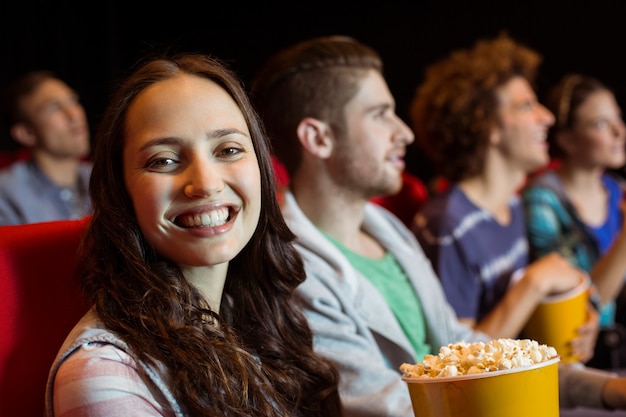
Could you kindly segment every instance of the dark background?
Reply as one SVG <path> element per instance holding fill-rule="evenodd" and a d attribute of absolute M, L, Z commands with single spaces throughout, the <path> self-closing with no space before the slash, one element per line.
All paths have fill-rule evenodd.
<path fill-rule="evenodd" d="M 363 2 L 350 1 L 280 2 L 192 1 L 188 0 L 143 2 L 130 0 L 92 1 L 0 1 L 0 88 L 25 70 L 45 68 L 54 70 L 78 91 L 86 108 L 93 132 L 115 84 L 143 54 L 162 49 L 205 52 L 226 60 L 247 84 L 266 57 L 281 47 L 311 36 L 330 34 L 351 35 L 377 49 L 384 59 L 387 81 L 397 101 L 399 115 L 406 120 L 408 104 L 422 77 L 426 65 L 448 54 L 452 49 L 471 46 L 478 38 L 492 37 L 504 30 L 517 40 L 538 51 L 544 58 L 537 86 L 539 94 L 566 72 L 577 71 L 596 76 L 613 88 L 620 102 L 626 95 L 624 52 L 626 1 L 615 0 L 573 1 L 463 1 L 459 0 Z M 409 171 L 425 178 L 431 174 L 428 163 L 415 148 L 408 152 Z M 5 128 L 0 133 L 0 148 L 10 146 Z"/>

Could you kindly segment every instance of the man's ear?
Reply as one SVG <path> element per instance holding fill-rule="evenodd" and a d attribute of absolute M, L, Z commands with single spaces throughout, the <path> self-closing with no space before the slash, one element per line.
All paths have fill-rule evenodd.
<path fill-rule="evenodd" d="M 33 132 L 32 128 L 23 123 L 16 123 L 10 127 L 10 133 L 13 138 L 17 142 L 21 145 L 27 147 L 33 147 L 36 143 L 36 138 Z"/>
<path fill-rule="evenodd" d="M 496 146 L 500 143 L 501 139 L 501 129 L 497 126 L 491 127 L 491 131 L 489 135 L 489 142 L 491 146 Z"/>
<path fill-rule="evenodd" d="M 332 132 L 328 124 L 317 119 L 309 117 L 301 120 L 297 127 L 297 135 L 300 142 L 306 151 L 320 158 L 326 158 L 331 154 L 333 146 Z"/>

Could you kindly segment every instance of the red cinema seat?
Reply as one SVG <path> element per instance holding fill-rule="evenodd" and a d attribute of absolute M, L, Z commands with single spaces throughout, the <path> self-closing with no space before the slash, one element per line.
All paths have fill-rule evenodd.
<path fill-rule="evenodd" d="M 77 252 L 83 231 L 89 218 L 79 220 L 66 220 L 0 227 L 0 292 L 2 299 L 0 303 L 0 416 L 12 417 L 16 416 L 35 417 L 43 416 L 45 387 L 50 366 L 67 334 L 87 309 L 77 281 L 76 267 L 78 260 Z"/>
<path fill-rule="evenodd" d="M 397 216 L 406 226 L 410 228 L 414 216 L 422 207 L 429 197 L 429 193 L 427 188 L 423 182 L 417 177 L 404 170 L 402 175 L 403 183 L 402 189 L 397 194 L 388 196 L 373 198 L 372 202 L 386 208 Z"/>

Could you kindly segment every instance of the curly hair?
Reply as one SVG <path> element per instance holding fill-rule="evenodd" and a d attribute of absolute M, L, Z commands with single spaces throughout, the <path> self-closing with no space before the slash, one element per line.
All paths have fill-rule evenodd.
<path fill-rule="evenodd" d="M 572 128 L 576 120 L 576 111 L 588 98 L 592 94 L 599 91 L 611 91 L 602 82 L 595 78 L 575 73 L 564 75 L 558 83 L 549 89 L 545 100 L 546 106 L 555 116 L 555 123 L 548 132 L 549 151 L 552 158 L 560 158 L 566 156 L 555 138 L 558 132 L 567 130 Z"/>
<path fill-rule="evenodd" d="M 336 370 L 313 352 L 311 331 L 304 316 L 292 302 L 292 292 L 305 278 L 303 263 L 292 244 L 295 237 L 285 224 L 277 202 L 269 150 L 265 133 L 239 79 L 219 60 L 199 54 L 180 54 L 169 57 L 154 57 L 142 61 L 118 88 L 103 117 L 97 133 L 90 190 L 94 211 L 84 241 L 85 260 L 80 271 L 82 285 L 102 321 L 128 343 L 139 360 L 164 366 L 173 383 L 171 389 L 186 414 L 196 416 L 337 416 L 341 414 Z M 124 182 L 122 154 L 125 142 L 124 124 L 128 108 L 138 94 L 155 83 L 175 77 L 180 74 L 192 74 L 215 82 L 228 92 L 241 109 L 249 129 L 260 167 L 262 183 L 260 221 L 251 239 L 242 251 L 230 262 L 217 326 L 205 318 L 214 314 L 198 290 L 184 278 L 178 266 L 157 254 L 142 235 Z"/>
<path fill-rule="evenodd" d="M 340 136 L 345 130 L 344 108 L 358 91 L 360 80 L 365 77 L 371 68 L 382 73 L 382 61 L 379 55 L 371 48 L 347 36 L 326 36 L 303 41 L 280 52 L 268 59 L 263 68 L 256 76 L 252 85 L 252 96 L 263 119 L 276 156 L 284 165 L 289 175 L 293 176 L 296 169 L 300 166 L 302 154 L 297 134 L 297 126 L 304 117 L 313 117 L 328 122 L 335 132 Z"/>
<path fill-rule="evenodd" d="M 518 76 L 526 78 L 530 83 L 534 83 L 541 56 L 534 51 L 514 41 L 505 32 L 491 40 L 478 40 L 472 48 L 453 51 L 448 57 L 427 67 L 424 82 L 419 86 L 411 103 L 409 115 L 417 142 L 430 158 L 437 173 L 453 183 L 476 175 L 483 170 L 491 131 L 498 122 L 498 109 L 497 89 L 505 84 L 512 78 Z"/>

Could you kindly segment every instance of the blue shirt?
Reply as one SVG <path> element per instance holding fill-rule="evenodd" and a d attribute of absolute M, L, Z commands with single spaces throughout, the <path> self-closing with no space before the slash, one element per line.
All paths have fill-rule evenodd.
<path fill-rule="evenodd" d="M 414 219 L 412 229 L 442 282 L 446 296 L 459 318 L 472 318 L 478 322 L 494 308 L 506 293 L 511 277 L 516 270 L 526 267 L 528 263 L 528 244 L 526 239 L 524 219 L 521 203 L 518 196 L 512 197 L 509 203 L 511 214 L 511 221 L 506 225 L 502 225 L 496 221 L 490 213 L 478 207 L 470 201 L 458 186 L 453 185 L 446 191 L 430 199 Z"/>
<path fill-rule="evenodd" d="M 77 186 L 73 188 L 60 187 L 53 183 L 37 166 L 32 160 L 16 162 L 0 171 L 0 226 L 41 222 L 49 221 L 81 218 L 91 213 L 91 205 L 88 192 L 88 187 L 92 166 L 91 162 L 82 162 L 79 166 L 79 173 Z"/>
<path fill-rule="evenodd" d="M 601 254 L 605 254 L 612 245 L 616 238 L 620 233 L 622 225 L 622 218 L 620 208 L 621 202 L 623 198 L 623 192 L 620 184 L 614 178 L 604 175 L 602 179 L 603 184 L 609 196 L 609 201 L 606 220 L 603 224 L 597 227 L 589 226 L 591 232 L 597 240 L 599 248 Z"/>

